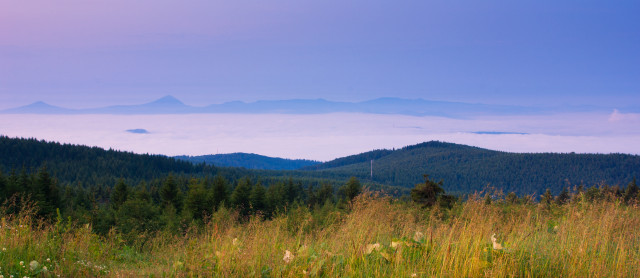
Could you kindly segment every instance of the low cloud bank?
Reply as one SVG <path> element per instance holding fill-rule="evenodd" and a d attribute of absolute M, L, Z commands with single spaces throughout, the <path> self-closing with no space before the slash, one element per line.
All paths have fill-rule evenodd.
<path fill-rule="evenodd" d="M 435 117 L 422 117 L 341 113 L 316 115 L 285 115 L 277 114 L 255 115 L 233 114 L 151 115 L 46 115 L 0 115 L 0 133 L 12 137 L 26 137 L 145 153 L 173 155 L 196 155 L 239 152 L 256 153 L 269 156 L 319 160 L 324 161 L 339 157 L 382 148 L 397 148 L 431 140 L 438 140 L 512 152 L 536 152 L 625 153 L 640 154 L 640 132 L 637 128 L 640 119 L 633 115 L 624 114 L 622 118 L 615 114 L 574 114 L 541 116 L 489 117 L 466 120 Z M 121 132 L 132 126 L 142 126 L 154 132 L 140 136 L 140 132 Z"/>

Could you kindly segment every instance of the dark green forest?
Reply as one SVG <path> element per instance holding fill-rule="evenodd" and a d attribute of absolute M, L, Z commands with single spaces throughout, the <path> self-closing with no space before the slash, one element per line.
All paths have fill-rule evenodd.
<path fill-rule="evenodd" d="M 34 140 L 0 137 L 0 203 L 7 213 L 16 213 L 26 208 L 45 221 L 90 224 L 97 234 L 106 235 L 115 230 L 129 243 L 140 242 L 140 234 L 160 232 L 181 234 L 194 227 L 201 227 L 213 215 L 237 214 L 241 220 L 256 217 L 266 219 L 285 213 L 290 214 L 299 209 L 312 211 L 322 219 L 333 211 L 347 210 L 352 199 L 365 189 L 382 189 L 386 192 L 423 205 L 448 207 L 465 198 L 465 194 L 487 189 L 486 183 L 496 182 L 495 189 L 486 195 L 489 203 L 495 191 L 507 193 L 508 202 L 565 202 L 570 194 L 581 193 L 588 201 L 612 197 L 628 202 L 635 202 L 639 191 L 634 178 L 638 168 L 638 156 L 618 155 L 534 154 L 509 154 L 460 145 L 437 142 L 429 142 L 396 150 L 381 150 L 337 160 L 313 169 L 290 171 L 251 170 L 190 163 L 163 156 L 139 154 Z M 530 188 L 511 186 L 498 187 L 501 179 L 520 184 L 542 183 Z M 368 180 L 371 158 L 377 158 L 374 162 L 374 182 Z M 573 182 L 573 178 L 581 180 L 586 186 Z M 376 185 L 379 179 L 388 185 Z M 403 185 L 399 187 L 387 186 L 394 184 Z M 561 187 L 553 187 L 556 181 Z"/>
<path fill-rule="evenodd" d="M 319 164 L 321 163 L 317 161 L 298 159 L 288 159 L 269 157 L 261 155 L 245 153 L 233 153 L 229 154 L 204 155 L 200 156 L 175 156 L 174 158 L 187 161 L 194 163 L 204 163 L 211 165 L 230 167 L 240 167 L 250 169 L 275 170 L 295 170 L 304 167 Z"/>
<path fill-rule="evenodd" d="M 20 139 L 0 137 L 0 170 L 7 174 L 10 170 L 31 172 L 45 166 L 60 184 L 84 187 L 112 187 L 120 178 L 131 185 L 142 182 L 155 183 L 171 173 L 180 179 L 201 178 L 219 175 L 231 181 L 247 176 L 260 181 L 266 186 L 276 182 L 291 179 L 304 184 L 320 185 L 324 183 L 338 184 L 355 175 L 363 184 L 373 189 L 384 189 L 402 194 L 408 194 L 408 189 L 422 181 L 422 174 L 429 174 L 432 178 L 445 181 L 443 189 L 460 194 L 471 193 L 491 187 L 521 195 L 538 194 L 549 188 L 553 194 L 558 194 L 563 188 L 577 185 L 590 186 L 605 184 L 623 186 L 635 177 L 640 176 L 640 156 L 623 154 L 527 153 L 509 153 L 456 144 L 432 141 L 393 150 L 376 150 L 294 170 L 258 170 L 230 167 L 222 167 L 208 163 L 193 163 L 159 155 L 139 154 L 89 147 L 47 142 L 33 139 Z M 371 163 L 373 159 L 373 178 L 371 178 Z"/>
<path fill-rule="evenodd" d="M 624 154 L 586 154 L 564 153 L 509 153 L 450 143 L 431 141 L 395 150 L 377 150 L 362 154 L 338 159 L 322 164 L 305 168 L 304 169 L 323 173 L 328 176 L 355 176 L 363 180 L 371 181 L 371 160 L 373 160 L 373 183 L 409 187 L 421 181 L 423 173 L 427 173 L 435 179 L 445 181 L 443 188 L 449 192 L 470 193 L 482 190 L 487 187 L 497 188 L 505 192 L 514 192 L 518 194 L 540 194 L 549 188 L 554 195 L 560 193 L 563 188 L 577 185 L 590 186 L 606 184 L 624 186 L 635 177 L 640 176 L 640 156 Z"/>

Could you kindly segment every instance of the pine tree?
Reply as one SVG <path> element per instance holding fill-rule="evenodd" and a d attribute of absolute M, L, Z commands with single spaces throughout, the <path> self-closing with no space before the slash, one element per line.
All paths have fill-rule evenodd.
<path fill-rule="evenodd" d="M 200 183 L 196 180 L 192 179 L 189 186 L 185 199 L 185 211 L 194 219 L 198 220 L 202 220 L 204 215 L 210 215 L 212 211 L 213 205 L 210 196 L 202 183 Z"/>
<path fill-rule="evenodd" d="M 40 169 L 33 183 L 33 189 L 31 198 L 37 202 L 38 210 L 38 215 L 45 217 L 52 217 L 57 209 L 60 205 L 60 200 L 59 191 L 55 182 L 51 177 L 48 172 L 46 166 L 45 166 Z"/>
<path fill-rule="evenodd" d="M 218 210 L 223 203 L 228 203 L 229 198 L 229 194 L 228 183 L 222 176 L 218 175 L 214 179 L 212 189 L 212 199 L 215 210 Z"/>
<path fill-rule="evenodd" d="M 121 205 L 129 198 L 129 187 L 124 181 L 124 179 L 119 179 L 118 183 L 116 185 L 113 190 L 110 200 L 111 205 L 114 210 L 118 210 Z"/>
<path fill-rule="evenodd" d="M 162 200 L 164 206 L 171 205 L 175 208 L 177 212 L 181 212 L 182 204 L 180 195 L 180 191 L 176 182 L 172 174 L 169 174 L 163 185 L 160 189 L 160 196 Z"/>
<path fill-rule="evenodd" d="M 261 212 L 267 214 L 269 213 L 265 210 L 267 209 L 265 197 L 266 190 L 264 186 L 259 182 L 253 187 L 253 188 L 250 195 L 250 201 L 252 210 L 256 213 Z"/>
<path fill-rule="evenodd" d="M 417 185 L 411 190 L 411 197 L 413 201 L 426 207 L 430 207 L 436 204 L 438 196 L 444 193 L 444 189 L 442 189 L 443 180 L 436 182 L 430 179 L 429 180 L 429 175 L 423 175 L 425 182 Z"/>
<path fill-rule="evenodd" d="M 250 212 L 250 197 L 253 186 L 251 180 L 247 177 L 240 180 L 237 185 L 232 194 L 231 199 L 232 205 L 237 208 L 242 216 L 247 216 Z"/>
<path fill-rule="evenodd" d="M 341 189 L 342 194 L 346 197 L 348 201 L 352 201 L 355 197 L 361 193 L 362 189 L 362 187 L 359 181 L 356 177 L 351 177 L 349 180 Z"/>

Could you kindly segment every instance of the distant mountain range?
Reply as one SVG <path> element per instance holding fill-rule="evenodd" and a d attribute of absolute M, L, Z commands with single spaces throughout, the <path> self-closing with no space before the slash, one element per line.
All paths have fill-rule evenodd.
<path fill-rule="evenodd" d="M 191 162 L 196 164 L 199 163 L 205 163 L 209 165 L 229 167 L 240 167 L 250 169 L 275 170 L 293 170 L 305 167 L 319 164 L 320 162 L 316 161 L 299 159 L 295 160 L 279 158 L 269 157 L 261 155 L 245 153 L 232 153 L 230 154 L 202 155 L 203 156 L 175 156 L 174 158 Z"/>
<path fill-rule="evenodd" d="M 254 114 L 269 113 L 292 114 L 316 114 L 345 112 L 352 113 L 395 114 L 417 116 L 435 116 L 459 118 L 482 115 L 522 115 L 548 113 L 573 112 L 601 112 L 610 113 L 614 108 L 622 112 L 640 112 L 640 107 L 611 107 L 589 106 L 575 106 L 563 105 L 552 107 L 521 106 L 439 101 L 419 99 L 383 98 L 360 102 L 338 102 L 319 99 L 263 100 L 249 103 L 236 101 L 199 107 L 187 105 L 172 96 L 166 96 L 152 102 L 138 105 L 120 105 L 97 108 L 81 109 L 73 109 L 54 106 L 40 101 L 26 106 L 2 110 L 0 112 L 4 114 L 116 114 L 120 115 L 143 114 L 184 114 L 207 113 L 231 113 Z"/>

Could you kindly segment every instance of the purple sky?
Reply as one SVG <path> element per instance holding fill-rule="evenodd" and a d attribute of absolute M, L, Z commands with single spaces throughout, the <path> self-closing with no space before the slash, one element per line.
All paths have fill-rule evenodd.
<path fill-rule="evenodd" d="M 640 105 L 640 1 L 427 1 L 324 0 L 320 1 L 281 0 L 263 1 L 251 0 L 229 1 L 100 0 L 92 1 L 68 0 L 51 1 L 47 0 L 14 1 L 0 0 L 0 109 L 24 105 L 39 100 L 61 106 L 74 108 L 143 103 L 171 94 L 191 105 L 201 105 L 234 100 L 252 101 L 260 99 L 318 98 L 353 101 L 389 96 L 471 102 L 515 104 L 604 104 L 613 106 Z"/>

